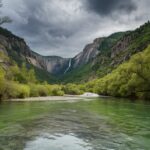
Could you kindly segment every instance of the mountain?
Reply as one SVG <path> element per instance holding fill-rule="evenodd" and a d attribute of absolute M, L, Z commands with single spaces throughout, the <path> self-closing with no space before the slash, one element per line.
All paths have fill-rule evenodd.
<path fill-rule="evenodd" d="M 96 51 L 98 51 L 98 55 L 87 63 L 79 66 L 74 69 L 70 70 L 62 79 L 65 83 L 70 82 L 72 82 L 83 83 L 96 78 L 105 76 L 105 75 L 109 73 L 119 65 L 124 62 L 130 59 L 131 56 L 136 53 L 144 50 L 150 43 L 150 24 L 149 20 L 148 22 L 136 29 L 137 30 L 124 32 L 115 33 L 107 37 L 101 39 L 103 40 L 96 44 L 100 46 L 97 48 L 96 46 Z"/>
<path fill-rule="evenodd" d="M 57 56 L 42 56 L 32 51 L 23 39 L 13 34 L 9 31 L 0 27 L 0 51 L 3 51 L 5 55 L 9 56 L 10 58 L 16 62 L 19 66 L 23 63 L 26 63 L 28 67 L 32 67 L 35 69 L 36 73 L 38 79 L 42 81 L 46 80 L 47 81 L 52 82 L 56 80 L 57 80 L 53 75 L 53 74 L 57 74 L 64 73 L 66 68 L 68 67 L 69 59 L 62 58 Z"/>
<path fill-rule="evenodd" d="M 109 73 L 119 65 L 125 61 L 129 60 L 132 55 L 146 48 L 150 42 L 150 23 L 148 22 L 143 25 L 134 31 L 120 32 L 115 33 L 107 37 L 101 37 L 96 39 L 91 43 L 86 45 L 82 52 L 81 52 L 72 58 L 64 58 L 57 56 L 43 56 L 31 50 L 23 39 L 13 34 L 9 31 L 1 27 L 0 28 L 0 51 L 2 51 L 20 66 L 25 62 L 28 68 L 34 68 L 37 78 L 41 81 L 48 81 L 49 83 L 64 82 L 62 83 L 73 82 L 85 82 L 95 78 L 102 77 Z"/>
<path fill-rule="evenodd" d="M 24 39 L 21 38 L 13 34 L 9 31 L 6 29 L 0 27 L 0 51 L 2 51 L 7 55 L 19 65 L 23 64 L 21 63 L 25 63 L 29 66 L 27 67 L 32 67 L 35 69 L 37 77 L 41 80 L 49 80 L 47 81 L 55 80 L 59 80 L 54 77 L 55 76 L 62 76 L 67 73 L 70 69 L 71 68 L 77 68 L 81 65 L 88 63 L 91 60 L 96 57 L 99 52 L 97 49 L 99 45 L 99 44 L 102 40 L 101 38 L 94 40 L 95 41 L 91 44 L 88 44 L 82 52 L 73 58 L 64 58 L 57 56 L 43 56 L 31 50 L 24 40 Z M 43 76 L 40 75 L 43 74 Z"/>
<path fill-rule="evenodd" d="M 97 56 L 99 53 L 98 49 L 100 44 L 103 40 L 105 38 L 98 38 L 94 40 L 93 43 L 86 45 L 82 52 L 81 52 L 72 59 L 73 62 L 72 67 L 72 68 L 76 68 L 82 65 L 86 64 Z"/>

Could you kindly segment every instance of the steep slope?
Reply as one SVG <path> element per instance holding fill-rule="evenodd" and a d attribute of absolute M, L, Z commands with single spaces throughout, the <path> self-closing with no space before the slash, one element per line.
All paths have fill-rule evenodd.
<path fill-rule="evenodd" d="M 93 64 L 93 68 L 94 70 L 98 70 L 97 72 L 99 76 L 102 76 L 108 73 L 115 68 L 120 64 L 130 59 L 131 56 L 136 53 L 140 51 L 143 51 L 150 43 L 150 22 L 148 22 L 146 23 L 135 30 L 126 32 L 115 44 L 113 44 L 109 51 L 110 52 L 108 56 L 103 54 L 103 53 L 97 57 L 94 66 Z M 104 67 L 105 69 L 102 68 Z"/>
<path fill-rule="evenodd" d="M 98 38 L 93 41 L 93 43 L 86 45 L 82 52 L 72 58 L 64 58 L 56 56 L 43 56 L 36 53 L 32 51 L 23 39 L 19 37 L 14 35 L 9 31 L 0 27 L 0 51 L 4 52 L 4 54 L 8 56 L 13 60 L 20 66 L 25 62 L 29 68 L 34 68 L 36 73 L 37 78 L 42 81 L 54 82 L 58 82 L 60 81 L 64 83 L 69 82 L 85 82 L 98 77 L 102 77 L 109 73 L 114 69 L 120 64 L 127 60 L 134 54 L 146 48 L 150 42 L 150 22 L 148 22 L 143 25 L 137 29 L 133 31 L 121 32 L 115 33 L 107 37 Z"/>
<path fill-rule="evenodd" d="M 74 64 L 72 64 L 72 67 L 68 73 L 63 76 L 62 80 L 65 82 L 84 82 L 95 78 L 96 74 L 95 70 L 99 69 L 94 67 L 96 67 L 97 60 L 101 55 L 105 56 L 103 58 L 104 61 L 105 57 L 106 57 L 110 56 L 111 52 L 110 48 L 126 33 L 124 32 L 119 32 L 113 34 L 108 37 L 99 38 L 95 39 L 93 43 L 86 46 L 84 50 L 79 54 L 73 58 Z M 86 56 L 90 56 L 90 60 L 89 58 L 86 62 Z M 103 61 L 102 64 L 103 66 Z"/>
<path fill-rule="evenodd" d="M 35 69 L 36 73 L 37 76 L 39 80 L 45 80 L 49 82 L 55 82 L 57 79 L 51 74 L 59 74 L 64 73 L 65 69 L 68 67 L 69 59 L 65 59 L 60 57 L 54 56 L 45 57 L 38 54 L 32 51 L 28 46 L 23 39 L 19 37 L 14 35 L 9 31 L 0 27 L 0 51 L 2 51 L 3 52 L 13 60 L 20 66 L 23 64 L 21 63 L 26 63 L 28 67 L 32 67 Z"/>
<path fill-rule="evenodd" d="M 120 65 L 109 74 L 103 77 L 92 81 L 85 84 L 86 91 L 90 91 L 103 95 L 109 95 L 119 97 L 127 97 L 145 99 L 150 100 L 150 44 L 147 48 L 140 52 L 138 52 L 132 56 L 131 57 L 129 60 L 130 61 L 125 62 Z"/>
<path fill-rule="evenodd" d="M 41 78 L 41 74 L 43 70 L 43 77 L 42 77 L 44 80 L 44 76 L 50 76 L 51 79 L 52 77 L 52 75 L 59 76 L 61 76 L 65 74 L 71 69 L 73 69 L 85 64 L 86 64 L 91 60 L 93 59 L 98 55 L 99 51 L 97 50 L 99 46 L 99 43 L 104 39 L 102 38 L 96 39 L 92 44 L 88 44 L 82 52 L 73 58 L 64 58 L 56 56 L 43 56 L 36 53 L 32 51 L 23 39 L 19 37 L 14 35 L 9 31 L 5 29 L 1 28 L 0 29 L 0 50 L 10 57 L 19 65 L 20 65 L 25 62 L 30 66 L 34 67 L 39 78 Z M 38 73 L 39 71 L 40 73 L 40 74 Z"/>
<path fill-rule="evenodd" d="M 76 68 L 82 65 L 86 64 L 93 59 L 99 54 L 98 47 L 99 49 L 99 46 L 104 39 L 105 38 L 98 38 L 94 40 L 93 43 L 86 45 L 82 52 L 75 56 L 72 60 L 72 68 Z"/>
<path fill-rule="evenodd" d="M 85 46 L 85 47 L 82 52 L 81 52 L 74 57 L 69 59 L 71 60 L 70 61 L 68 66 L 69 66 L 65 72 L 64 75 L 64 77 L 68 76 L 68 74 L 69 72 L 74 70 L 77 71 L 75 70 L 81 67 L 81 66 L 85 66 L 87 64 L 96 57 L 99 53 L 98 49 L 100 44 L 104 39 L 105 38 L 98 38 L 94 40 L 93 43 L 91 43 Z"/>
<path fill-rule="evenodd" d="M 145 49 L 150 43 L 150 22 L 148 22 L 143 25 L 137 29 L 133 31 L 121 32 L 113 34 L 108 37 L 104 38 L 99 44 L 98 52 L 99 50 L 99 52 L 95 59 L 91 60 L 90 62 L 83 65 L 72 70 L 67 74 L 63 77 L 63 81 L 66 82 L 85 82 L 98 77 L 102 77 L 109 73 L 119 65 L 125 61 L 129 60 L 132 55 L 136 53 Z"/>

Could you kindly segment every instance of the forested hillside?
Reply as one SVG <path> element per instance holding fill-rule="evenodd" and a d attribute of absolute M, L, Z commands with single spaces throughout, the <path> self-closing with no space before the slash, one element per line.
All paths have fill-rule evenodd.
<path fill-rule="evenodd" d="M 95 92 L 102 95 L 108 95 L 122 97 L 131 97 L 146 98 L 146 99 L 150 98 L 150 46 L 143 51 L 144 52 L 140 52 L 131 57 L 131 58 L 129 61 L 122 64 L 116 69 L 111 73 L 110 73 L 102 78 L 100 78 L 96 80 L 94 80 L 86 84 L 87 91 L 90 91 Z"/>
<path fill-rule="evenodd" d="M 150 97 L 150 49 L 150 22 L 148 22 L 143 25 L 134 31 L 121 32 L 115 33 L 107 37 L 97 39 L 92 43 L 87 45 L 83 51 L 72 59 L 70 58 L 66 59 L 55 56 L 44 57 L 30 50 L 23 39 L 14 35 L 10 32 L 2 28 L 0 28 L 0 99 L 15 98 L 21 98 L 33 96 L 62 95 L 66 94 L 79 95 L 85 92 L 94 92 L 103 95 L 108 95 L 120 97 L 127 97 L 149 99 Z M 87 60 L 82 61 L 83 57 Z M 65 71 L 69 67 L 69 70 Z M 74 64 L 76 64 L 74 68 Z"/>
<path fill-rule="evenodd" d="M 66 83 L 67 82 L 73 82 L 78 83 L 82 82 L 83 83 L 92 79 L 93 79 L 105 76 L 122 63 L 130 59 L 131 56 L 136 53 L 144 50 L 150 43 L 150 22 L 145 23 L 145 24 L 133 31 L 122 32 L 113 34 L 108 37 L 104 38 L 104 39 L 100 44 L 98 49 L 99 51 L 99 55 L 88 63 L 77 68 L 71 71 L 63 77 L 63 81 Z"/>

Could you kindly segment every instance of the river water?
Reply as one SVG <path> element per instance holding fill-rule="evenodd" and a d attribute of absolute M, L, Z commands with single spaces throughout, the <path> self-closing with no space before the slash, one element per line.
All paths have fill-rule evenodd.
<path fill-rule="evenodd" d="M 4 102 L 0 103 L 0 150 L 150 150 L 150 103 L 146 102 L 138 101 L 134 102 L 126 99 L 104 98 L 95 98 L 89 99 L 79 100 L 75 102 L 57 101 L 31 102 Z"/>

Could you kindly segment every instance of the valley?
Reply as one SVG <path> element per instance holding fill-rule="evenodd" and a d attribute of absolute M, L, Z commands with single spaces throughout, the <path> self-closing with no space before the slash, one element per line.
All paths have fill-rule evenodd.
<path fill-rule="evenodd" d="M 99 38 L 95 39 L 92 43 L 85 46 L 84 50 L 74 57 L 72 58 L 64 58 L 57 56 L 43 56 L 38 54 L 31 50 L 23 39 L 14 35 L 9 31 L 0 27 L 0 38 L 1 66 L 1 86 L 2 90 L 0 91 L 6 90 L 8 94 L 3 95 L 3 91 L 1 97 L 8 98 L 35 96 L 58 95 L 68 94 L 75 95 L 79 95 L 85 92 L 92 92 L 97 93 L 102 95 L 106 95 L 124 97 L 135 97 L 147 99 L 149 98 L 149 87 L 150 83 L 149 78 L 150 72 L 149 63 L 150 52 L 149 48 L 150 40 L 150 23 L 148 22 L 133 31 L 121 32 L 115 33 L 107 37 Z M 14 94 L 10 93 L 8 89 L 6 81 L 11 81 L 12 85 L 12 90 L 14 90 Z M 127 71 L 129 78 L 133 77 L 133 81 L 128 83 L 125 78 Z M 22 86 L 21 90 L 17 92 L 15 91 L 17 86 Z M 113 83 L 113 81 L 117 81 L 119 77 L 118 83 Z M 123 77 L 123 81 L 119 80 Z M 107 83 L 112 83 L 108 86 Z M 33 87 L 37 90 L 32 90 Z M 137 83 L 132 82 L 135 80 Z M 133 92 L 131 89 L 134 88 Z M 113 93 L 113 88 L 115 90 Z M 140 69 L 139 64 L 141 67 Z"/>
<path fill-rule="evenodd" d="M 0 150 L 150 150 L 150 13 L 149 8 L 150 4 L 149 0 L 64 0 L 0 0 Z"/>

